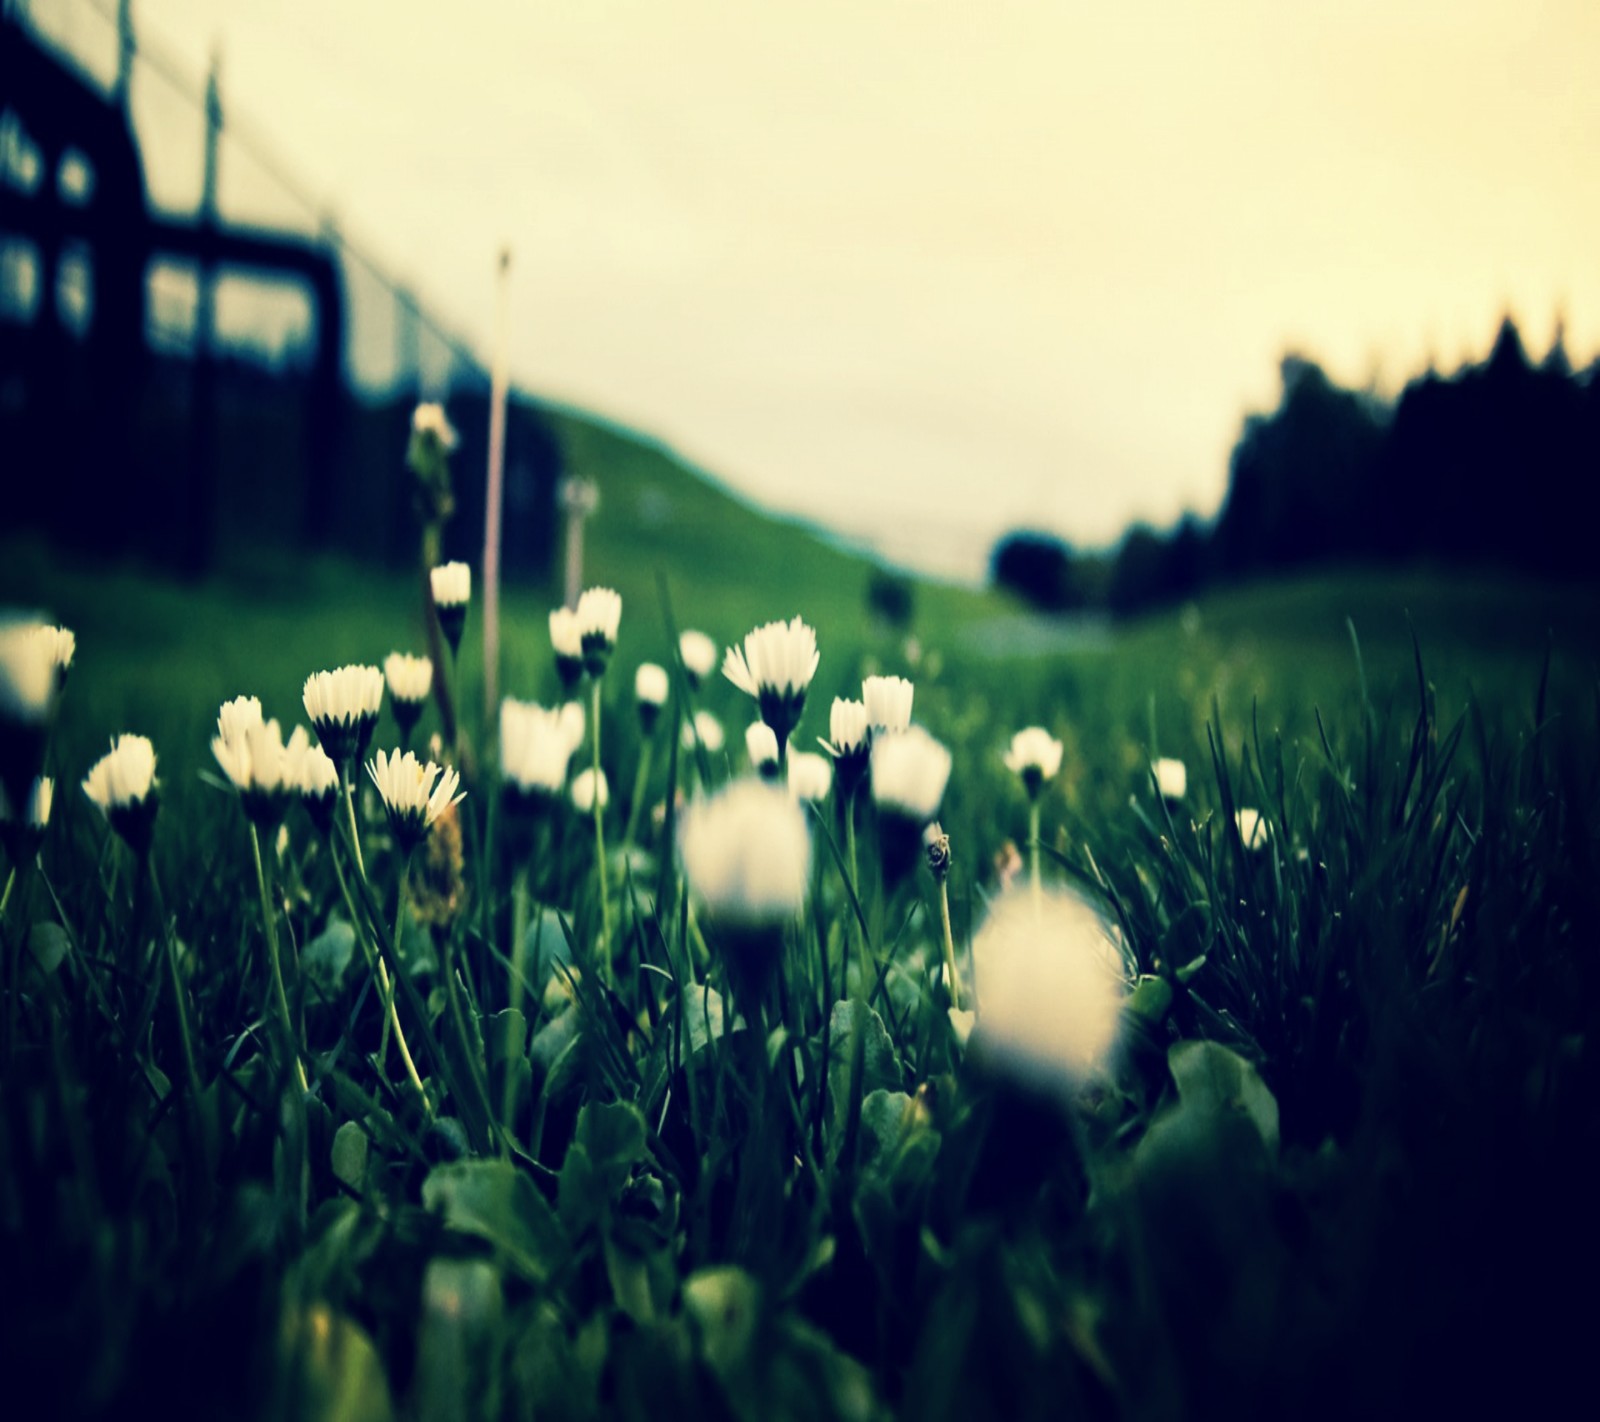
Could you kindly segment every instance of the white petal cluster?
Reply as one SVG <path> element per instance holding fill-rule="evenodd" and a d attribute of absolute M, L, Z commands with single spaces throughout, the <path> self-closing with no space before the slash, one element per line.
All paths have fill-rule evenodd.
<path fill-rule="evenodd" d="M 769 767 L 776 769 L 779 757 L 777 738 L 772 729 L 763 722 L 757 721 L 747 726 L 745 734 L 746 748 L 751 765 L 759 770 Z"/>
<path fill-rule="evenodd" d="M 500 706 L 500 756 L 503 779 L 523 791 L 558 795 L 565 785 L 571 756 L 583 739 L 586 725 L 582 705 L 572 701 L 554 710 L 508 698 Z"/>
<path fill-rule="evenodd" d="M 787 695 L 802 693 L 808 688 L 819 661 L 815 632 L 797 616 L 786 623 L 774 622 L 755 628 L 745 636 L 742 649 L 730 646 L 724 656 L 723 673 L 733 684 L 748 695 L 759 698 L 763 691 Z"/>
<path fill-rule="evenodd" d="M 75 654 L 75 633 L 64 627 L 41 623 L 34 626 L 33 635 L 42 647 L 53 669 L 60 675 L 64 675 L 71 665 Z"/>
<path fill-rule="evenodd" d="M 329 799 L 337 788 L 338 778 L 337 768 L 323 749 L 306 734 L 303 727 L 296 727 L 285 747 L 284 778 L 286 785 L 307 800 L 317 801 Z"/>
<path fill-rule="evenodd" d="M 141 735 L 123 734 L 113 741 L 111 750 L 93 766 L 83 782 L 83 789 L 90 799 L 104 812 L 139 804 L 148 798 L 154 786 L 156 757 L 151 741 Z"/>
<path fill-rule="evenodd" d="M 753 778 L 738 780 L 711 798 L 697 801 L 685 811 L 680 836 L 680 857 L 689 885 L 713 916 L 734 923 L 756 924 L 785 922 L 803 909 L 809 876 L 811 847 L 804 812 L 793 798 L 781 788 Z"/>
<path fill-rule="evenodd" d="M 597 774 L 592 767 L 582 771 L 574 778 L 571 789 L 571 799 L 574 807 L 580 814 L 590 814 L 595 809 L 597 793 L 599 809 L 605 809 L 609 802 L 609 791 L 608 782 L 603 769 Z"/>
<path fill-rule="evenodd" d="M 637 667 L 635 678 L 635 697 L 640 704 L 656 707 L 662 706 L 667 699 L 669 688 L 668 672 L 658 664 L 646 662 Z"/>
<path fill-rule="evenodd" d="M 1245 848 L 1252 851 L 1258 851 L 1266 847 L 1270 838 L 1271 825 L 1267 818 L 1255 808 L 1240 808 L 1236 814 L 1236 823 L 1240 838 Z"/>
<path fill-rule="evenodd" d="M 552 647 L 556 657 L 572 660 L 582 659 L 582 634 L 576 611 L 563 606 L 551 610 L 549 614 L 549 628 Z"/>
<path fill-rule="evenodd" d="M 688 629 L 681 633 L 679 640 L 679 651 L 685 670 L 695 682 L 702 681 L 711 674 L 715 667 L 717 656 L 717 644 L 706 634 L 698 630 Z"/>
<path fill-rule="evenodd" d="M 1180 760 L 1163 757 L 1154 761 L 1153 770 L 1159 794 L 1164 800 L 1179 801 L 1185 798 L 1187 787 L 1187 776 L 1185 764 Z"/>
<path fill-rule="evenodd" d="M 453 561 L 432 568 L 430 572 L 430 585 L 434 604 L 440 608 L 456 608 L 465 607 L 471 599 L 471 568 L 465 562 Z"/>
<path fill-rule="evenodd" d="M 433 664 L 429 657 L 393 652 L 385 659 L 384 673 L 390 696 L 394 701 L 415 704 L 423 703 L 431 693 L 433 678 Z"/>
<path fill-rule="evenodd" d="M 1013 737 L 1005 757 L 1006 767 L 1021 777 L 1031 771 L 1044 780 L 1052 779 L 1060 769 L 1063 753 L 1063 744 L 1054 738 L 1042 727 L 1034 726 L 1018 731 Z"/>
<path fill-rule="evenodd" d="M 622 605 L 620 594 L 610 588 L 594 587 L 585 590 L 580 597 L 574 614 L 581 639 L 586 640 L 596 637 L 603 637 L 606 647 L 614 647 L 618 635 Z"/>
<path fill-rule="evenodd" d="M 289 755 L 277 720 L 263 720 L 258 699 L 241 697 L 222 705 L 218 720 L 219 733 L 212 741 L 212 751 L 219 765 L 232 783 L 241 792 L 271 796 L 292 788 L 289 782 Z M 291 737 L 297 756 L 305 754 L 311 744 L 304 727 L 297 727 Z"/>
<path fill-rule="evenodd" d="M 871 727 L 866 705 L 859 701 L 835 698 L 830 709 L 830 738 L 822 743 L 825 749 L 837 758 L 861 752 L 866 748 Z"/>
<path fill-rule="evenodd" d="M 797 800 L 819 802 L 826 799 L 832 787 L 833 766 L 828 757 L 811 752 L 791 751 L 788 760 L 788 790 Z"/>
<path fill-rule="evenodd" d="M 914 724 L 903 733 L 873 740 L 871 752 L 871 784 L 874 801 L 881 807 L 898 811 L 914 819 L 928 822 L 937 816 L 952 767 L 951 752 L 920 726 Z"/>
<path fill-rule="evenodd" d="M 334 670 L 317 672 L 308 678 L 303 689 L 303 705 L 314 726 L 355 727 L 365 720 L 376 718 L 381 708 L 384 685 L 383 673 L 376 667 L 368 665 L 347 665 Z"/>
<path fill-rule="evenodd" d="M 0 623 L 0 713 L 24 722 L 44 721 L 57 680 L 53 640 L 39 636 L 43 624 L 23 622 Z"/>
<path fill-rule="evenodd" d="M 910 725 L 914 692 L 913 684 L 904 678 L 892 676 L 872 676 L 863 680 L 863 700 L 868 721 L 874 733 L 904 731 Z"/>
<path fill-rule="evenodd" d="M 34 781 L 21 815 L 15 814 L 4 787 L 0 785 L 0 822 L 28 825 L 37 830 L 43 830 L 48 824 L 53 802 L 54 781 L 48 777 L 40 777 Z"/>
<path fill-rule="evenodd" d="M 978 1037 L 989 1060 L 1031 1084 L 1047 1090 L 1070 1092 L 1103 1061 L 1115 1040 L 1126 983 L 1121 955 L 1103 919 L 1085 901 L 1070 893 L 1049 889 L 1039 902 L 1026 890 L 1011 890 L 995 901 L 972 946 L 978 1005 Z"/>
<path fill-rule="evenodd" d="M 447 452 L 454 449 L 458 442 L 458 436 L 441 404 L 434 402 L 426 402 L 417 404 L 412 417 L 413 434 L 434 437 Z"/>
<path fill-rule="evenodd" d="M 459 774 L 452 768 L 440 766 L 431 761 L 421 763 L 413 752 L 385 752 L 380 750 L 366 768 L 377 789 L 397 833 L 419 837 L 427 831 L 444 811 L 464 797 L 459 791 Z"/>
<path fill-rule="evenodd" d="M 703 710 L 696 712 L 692 721 L 685 721 L 681 734 L 681 742 L 684 749 L 693 750 L 697 738 L 708 754 L 715 754 L 723 750 L 725 743 L 725 734 L 721 723 L 711 712 Z"/>

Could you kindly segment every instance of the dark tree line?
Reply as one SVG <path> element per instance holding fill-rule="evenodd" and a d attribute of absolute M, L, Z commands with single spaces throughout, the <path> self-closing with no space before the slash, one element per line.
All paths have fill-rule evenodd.
<path fill-rule="evenodd" d="M 1047 534 L 1009 534 L 994 551 L 993 579 L 1043 607 L 1066 606 L 1051 591 L 1060 585 L 1078 589 L 1078 603 L 1096 600 L 1121 613 L 1185 598 L 1207 583 L 1274 574 L 1318 563 L 1428 561 L 1474 567 L 1498 566 L 1558 577 L 1600 577 L 1588 520 L 1600 468 L 1600 362 L 1574 373 L 1560 337 L 1538 365 L 1530 361 L 1514 323 L 1507 317 L 1486 360 L 1445 377 L 1431 370 L 1410 382 L 1392 406 L 1369 392 L 1339 387 L 1315 362 L 1293 353 L 1281 361 L 1282 394 L 1275 410 L 1248 415 L 1230 459 L 1228 492 L 1220 513 L 1208 526 L 1189 515 L 1167 532 L 1137 524 L 1099 567 Z"/>

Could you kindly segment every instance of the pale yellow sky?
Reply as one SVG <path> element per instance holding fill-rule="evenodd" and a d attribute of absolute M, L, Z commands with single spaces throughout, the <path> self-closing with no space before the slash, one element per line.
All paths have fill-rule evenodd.
<path fill-rule="evenodd" d="M 226 98 L 366 242 L 474 338 L 490 332 L 493 252 L 505 240 L 515 249 L 513 372 L 522 383 L 659 435 L 760 501 L 875 538 L 895 557 L 974 576 L 1001 530 L 1025 522 L 1085 541 L 1108 540 L 1131 518 L 1215 510 L 1243 412 L 1273 399 L 1278 355 L 1295 345 L 1347 380 L 1397 381 L 1431 356 L 1447 367 L 1482 353 L 1508 307 L 1541 352 L 1560 308 L 1575 358 L 1600 350 L 1600 11 L 1597 0 L 1218 0 L 1110 5 L 1031 0 L 810 0 L 806 3 L 605 0 L 136 0 L 136 19 L 196 70 L 220 37 Z"/>

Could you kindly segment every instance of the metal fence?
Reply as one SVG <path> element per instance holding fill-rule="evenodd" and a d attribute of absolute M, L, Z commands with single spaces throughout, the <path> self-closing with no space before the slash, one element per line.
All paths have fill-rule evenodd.
<path fill-rule="evenodd" d="M 13 0 L 0 18 L 0 452 L 10 468 L 8 502 L 17 520 L 101 552 L 130 551 L 200 569 L 288 546 L 333 547 L 357 556 L 399 561 L 415 548 L 403 460 L 410 409 L 419 398 L 447 400 L 463 437 L 457 470 L 481 469 L 490 375 L 463 342 L 405 286 L 343 233 L 247 121 L 230 114 L 215 79 L 196 77 L 133 32 L 128 4 L 104 0 Z M 561 460 L 533 401 L 516 398 L 508 420 L 506 568 L 512 576 L 544 573 L 551 555 L 548 511 Z M 447 538 L 465 552 L 482 533 L 482 491 L 476 478 L 459 479 L 459 512 Z"/>

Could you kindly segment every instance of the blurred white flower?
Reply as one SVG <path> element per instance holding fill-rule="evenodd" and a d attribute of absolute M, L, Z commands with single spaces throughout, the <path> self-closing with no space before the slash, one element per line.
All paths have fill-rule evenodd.
<path fill-rule="evenodd" d="M 904 731 L 910 724 L 914 691 L 913 683 L 903 678 L 894 676 L 869 676 L 864 680 L 862 701 L 873 733 Z"/>
<path fill-rule="evenodd" d="M 1157 759 L 1153 766 L 1153 770 L 1159 794 L 1163 799 L 1171 801 L 1180 801 L 1185 798 L 1187 787 L 1187 775 L 1184 763 L 1176 759 L 1163 757 Z"/>
<path fill-rule="evenodd" d="M 965 1046 L 976 1022 L 976 1012 L 971 1010 L 963 1010 L 952 1007 L 947 1010 L 948 1019 L 953 1034 L 960 1045 Z"/>
<path fill-rule="evenodd" d="M 681 632 L 679 640 L 680 656 L 691 687 L 696 689 L 714 670 L 717 658 L 717 644 L 705 633 L 691 628 Z"/>
<path fill-rule="evenodd" d="M 709 711 L 701 710 L 696 713 L 692 720 L 684 723 L 681 734 L 681 744 L 685 750 L 693 750 L 697 739 L 708 754 L 717 754 L 723 750 L 725 743 L 724 730 L 719 720 Z"/>
<path fill-rule="evenodd" d="M 553 651 L 558 658 L 566 658 L 582 662 L 582 633 L 576 613 L 573 609 L 562 606 L 551 610 L 548 617 L 550 637 Z"/>
<path fill-rule="evenodd" d="M 1037 797 L 1044 782 L 1054 777 L 1059 771 L 1063 754 L 1063 744 L 1052 737 L 1044 728 L 1035 726 L 1018 731 L 1013 737 L 1005 757 L 1005 765 L 1021 778 L 1031 798 Z"/>
<path fill-rule="evenodd" d="M 93 766 L 82 783 L 84 792 L 100 809 L 113 829 L 136 851 L 142 853 L 148 850 L 158 798 L 155 776 L 156 758 L 152 743 L 143 736 L 124 734 L 112 741 L 112 749 Z"/>
<path fill-rule="evenodd" d="M 33 783 L 19 814 L 11 804 L 4 787 L 0 784 L 0 843 L 4 844 L 15 865 L 37 854 L 48 824 L 53 803 L 54 782 L 48 777 L 39 777 Z"/>
<path fill-rule="evenodd" d="M 423 839 L 440 815 L 464 797 L 464 792 L 459 793 L 459 775 L 453 768 L 441 767 L 430 760 L 423 764 L 412 752 L 380 751 L 367 766 L 368 773 L 382 800 L 392 829 L 404 852 L 409 852 Z"/>
<path fill-rule="evenodd" d="M 261 724 L 263 719 L 262 707 L 258 698 L 253 696 L 238 696 L 224 703 L 220 708 L 217 723 L 217 738 L 230 746 L 242 743 L 249 728 Z"/>
<path fill-rule="evenodd" d="M 1263 849 L 1269 843 L 1271 828 L 1269 820 L 1255 808 L 1240 808 L 1236 815 L 1236 824 L 1241 841 L 1247 850 L 1256 851 Z"/>
<path fill-rule="evenodd" d="M 831 789 L 833 777 L 833 763 L 825 756 L 805 751 L 791 751 L 788 758 L 788 790 L 796 799 L 813 802 L 825 801 Z"/>
<path fill-rule="evenodd" d="M 430 585 L 434 604 L 440 609 L 463 607 L 471 600 L 471 570 L 468 564 L 457 560 L 433 567 L 430 572 Z"/>
<path fill-rule="evenodd" d="M 596 805 L 596 786 L 598 786 L 598 804 L 602 810 L 609 804 L 609 789 L 607 779 L 603 770 L 597 774 L 592 767 L 583 770 L 574 778 L 570 793 L 573 806 L 581 814 L 591 814 Z"/>
<path fill-rule="evenodd" d="M 714 796 L 693 802 L 683 814 L 679 847 L 682 866 L 691 889 L 714 918 L 733 925 L 755 926 L 784 923 L 803 908 L 809 876 L 811 846 L 803 810 L 785 790 L 752 777 L 734 782 Z"/>
<path fill-rule="evenodd" d="M 500 714 L 500 754 L 502 774 L 507 783 L 525 794 L 559 795 L 565 786 L 571 756 L 584 737 L 584 715 L 581 705 L 572 701 L 554 710 L 508 698 L 502 702 Z"/>
<path fill-rule="evenodd" d="M 590 587 L 581 594 L 575 612 L 585 667 L 592 676 L 602 675 L 617 642 L 623 601 L 617 591 L 604 587 Z"/>
<path fill-rule="evenodd" d="M 638 702 L 659 708 L 666 701 L 669 690 L 669 681 L 667 671 L 657 663 L 641 663 L 635 673 L 635 695 Z"/>
<path fill-rule="evenodd" d="M 871 788 L 874 801 L 880 808 L 898 812 L 923 825 L 937 816 L 952 766 L 951 752 L 920 726 L 912 725 L 903 733 L 874 740 L 871 749 Z"/>
<path fill-rule="evenodd" d="M 23 723 L 43 723 L 56 686 L 56 668 L 53 639 L 39 635 L 44 625 L 36 622 L 13 621 L 0 624 L 0 716 Z"/>
<path fill-rule="evenodd" d="M 420 709 L 431 693 L 433 680 L 433 663 L 429 657 L 413 655 L 396 651 L 389 654 L 384 663 L 385 678 L 392 702 Z"/>
<path fill-rule="evenodd" d="M 147 737 L 124 733 L 113 741 L 111 750 L 92 767 L 83 784 L 86 794 L 103 811 L 135 804 L 146 799 L 154 788 L 156 759 L 152 743 Z"/>
<path fill-rule="evenodd" d="M 426 402 L 417 404 L 412 417 L 413 434 L 431 437 L 436 440 L 446 452 L 453 450 L 458 442 L 458 436 L 441 404 L 434 402 Z"/>
<path fill-rule="evenodd" d="M 43 648 L 55 673 L 56 691 L 64 685 L 75 654 L 75 633 L 64 627 L 41 623 L 36 625 L 33 634 Z"/>
<path fill-rule="evenodd" d="M 376 666 L 346 665 L 335 670 L 317 672 L 308 678 L 303 689 L 303 705 L 325 752 L 336 764 L 353 760 L 364 754 L 380 711 L 384 689 L 384 676 Z"/>
<path fill-rule="evenodd" d="M 1126 983 L 1123 960 L 1105 920 L 1087 903 L 1072 893 L 1051 889 L 1040 899 L 1026 890 L 1009 891 L 995 900 L 971 947 L 978 1002 L 977 1038 L 987 1062 L 1037 1088 L 1068 1094 L 1103 1062 L 1115 1040 Z"/>
<path fill-rule="evenodd" d="M 763 722 L 757 721 L 747 726 L 745 734 L 747 754 L 752 766 L 765 778 L 774 778 L 778 770 L 778 741 L 771 728 Z"/>

